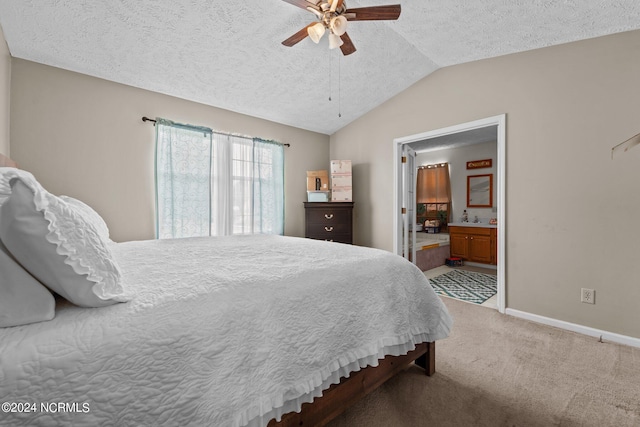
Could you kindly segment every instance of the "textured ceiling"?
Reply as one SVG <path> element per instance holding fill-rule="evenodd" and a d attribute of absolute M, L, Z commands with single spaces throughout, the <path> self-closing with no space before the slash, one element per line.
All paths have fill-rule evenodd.
<path fill-rule="evenodd" d="M 488 126 L 465 131 L 458 132 L 437 137 L 430 138 L 420 141 L 413 142 L 409 144 L 412 149 L 419 153 L 431 152 L 446 149 L 450 149 L 459 148 L 479 143 L 497 141 L 497 126 Z"/>
<path fill-rule="evenodd" d="M 0 20 L 10 51 L 13 56 L 314 131 L 331 134 L 440 67 L 640 28 L 640 0 L 485 0 L 474 2 L 467 0 L 346 0 L 349 7 L 402 3 L 402 12 L 398 22 L 349 22 L 348 32 L 358 50 L 345 58 L 336 50 L 329 52 L 326 35 L 317 46 L 307 38 L 292 48 L 284 47 L 282 41 L 315 19 L 311 13 L 279 0 L 255 0 L 247 3 L 234 0 L 116 0 L 100 1 L 78 0 L 0 0 Z"/>

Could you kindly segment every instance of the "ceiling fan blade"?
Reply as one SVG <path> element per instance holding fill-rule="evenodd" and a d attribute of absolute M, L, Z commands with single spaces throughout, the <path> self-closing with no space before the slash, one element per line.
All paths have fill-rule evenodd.
<path fill-rule="evenodd" d="M 303 40 L 304 38 L 308 37 L 308 28 L 313 25 L 315 24 L 315 22 L 308 25 L 288 38 L 281 43 L 286 46 L 291 47 Z"/>
<path fill-rule="evenodd" d="M 343 42 L 343 43 L 340 47 L 340 48 L 344 56 L 350 55 L 356 51 L 356 49 L 352 41 L 346 32 L 345 33 L 340 36 L 340 37 Z"/>
<path fill-rule="evenodd" d="M 284 1 L 295 6 L 299 7 L 303 9 L 308 9 L 306 8 L 310 7 L 316 10 L 320 10 L 321 9 L 317 6 L 315 2 L 304 0 L 282 0 Z"/>
<path fill-rule="evenodd" d="M 355 17 L 346 16 L 348 21 L 377 20 L 396 20 L 399 18 L 401 11 L 401 4 L 395 5 L 377 6 L 349 9 L 346 10 L 345 14 L 350 14 L 355 13 Z"/>

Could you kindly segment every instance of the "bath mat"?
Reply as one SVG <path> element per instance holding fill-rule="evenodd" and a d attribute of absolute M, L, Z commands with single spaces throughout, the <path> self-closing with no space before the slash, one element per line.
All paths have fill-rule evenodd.
<path fill-rule="evenodd" d="M 435 277 L 429 280 L 435 292 L 439 294 L 474 303 L 481 304 L 488 299 L 497 293 L 497 276 L 461 270 L 454 270 Z"/>

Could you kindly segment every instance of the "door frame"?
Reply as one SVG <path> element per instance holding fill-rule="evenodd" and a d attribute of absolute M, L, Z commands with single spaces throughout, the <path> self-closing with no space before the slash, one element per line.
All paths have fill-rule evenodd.
<path fill-rule="evenodd" d="M 407 161 L 402 163 L 402 182 L 401 187 L 403 190 L 402 195 L 403 199 L 401 207 L 406 207 L 406 214 L 401 214 L 403 219 L 402 230 L 414 230 L 416 222 L 416 190 L 417 186 L 415 161 L 416 157 L 416 151 L 406 144 L 401 146 L 402 150 L 402 157 L 407 156 Z M 409 233 L 403 233 L 403 240 L 401 252 L 406 259 L 411 260 L 415 265 L 416 261 L 416 232 L 411 232 L 411 239 L 409 239 Z M 405 191 L 410 183 L 410 192 Z M 411 180 L 411 182 L 406 181 Z"/>
<path fill-rule="evenodd" d="M 393 139 L 394 175 L 393 253 L 402 256 L 402 215 L 401 211 L 403 198 L 402 189 L 402 145 L 415 142 L 490 126 L 497 126 L 497 216 L 498 252 L 497 275 L 497 304 L 499 313 L 505 313 L 506 305 L 506 281 L 505 272 L 506 260 L 505 235 L 506 231 L 505 214 L 506 185 L 505 181 L 506 139 L 506 113 L 486 118 L 412 135 L 397 138 Z"/>

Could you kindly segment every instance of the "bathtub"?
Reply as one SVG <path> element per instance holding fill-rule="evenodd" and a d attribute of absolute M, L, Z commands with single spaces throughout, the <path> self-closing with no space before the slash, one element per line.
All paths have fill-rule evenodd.
<path fill-rule="evenodd" d="M 423 250 L 429 247 L 448 246 L 450 237 L 448 233 L 438 233 L 434 234 L 422 232 L 418 232 L 416 235 L 416 250 Z"/>
<path fill-rule="evenodd" d="M 416 265 L 423 271 L 429 270 L 440 266 L 445 265 L 445 261 L 450 255 L 449 238 L 449 234 L 445 233 L 438 233 L 434 234 L 422 232 L 416 232 Z"/>

